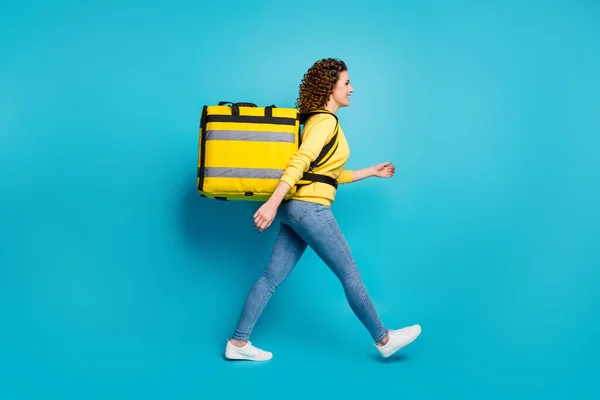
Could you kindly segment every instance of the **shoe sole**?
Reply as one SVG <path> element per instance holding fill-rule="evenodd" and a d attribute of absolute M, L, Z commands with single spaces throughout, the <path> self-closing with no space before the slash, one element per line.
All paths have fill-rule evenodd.
<path fill-rule="evenodd" d="M 225 358 L 229 360 L 242 361 L 242 360 L 249 361 L 263 362 L 272 359 L 272 355 L 270 358 L 262 359 L 258 359 L 246 357 L 238 354 L 233 353 L 233 354 L 226 352 L 225 354 Z"/>

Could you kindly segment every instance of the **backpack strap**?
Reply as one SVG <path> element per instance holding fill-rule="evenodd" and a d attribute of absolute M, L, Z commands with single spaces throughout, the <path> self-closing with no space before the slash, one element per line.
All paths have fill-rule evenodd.
<path fill-rule="evenodd" d="M 301 181 L 310 181 L 307 183 L 297 183 L 296 186 L 301 187 L 306 186 L 314 182 L 319 182 L 333 185 L 337 190 L 338 184 L 337 180 L 325 175 L 312 173 L 313 169 L 319 167 L 328 161 L 334 155 L 339 143 L 339 121 L 336 115 L 326 110 L 314 110 L 300 115 L 300 123 L 303 124 L 307 121 L 310 116 L 318 114 L 327 114 L 331 115 L 336 119 L 336 123 L 333 135 L 329 142 L 325 144 L 321 151 L 315 160 L 310 163 L 308 171 L 304 173 L 300 180 Z"/>
<path fill-rule="evenodd" d="M 312 173 L 308 172 L 305 172 L 300 180 L 303 181 L 312 181 L 308 183 L 297 183 L 296 186 L 301 187 L 306 186 L 314 182 L 319 182 L 328 184 L 332 186 L 337 189 L 338 183 L 336 179 L 330 177 L 325 175 Z"/>

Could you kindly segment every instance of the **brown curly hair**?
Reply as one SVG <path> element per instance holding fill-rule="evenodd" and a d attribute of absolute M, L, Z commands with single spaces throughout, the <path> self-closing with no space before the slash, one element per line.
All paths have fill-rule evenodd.
<path fill-rule="evenodd" d="M 347 71 L 347 66 L 343 61 L 333 58 L 326 58 L 318 61 L 313 64 L 304 75 L 299 90 L 299 96 L 296 103 L 296 107 L 300 113 L 305 113 L 312 110 L 321 109 L 326 105 L 338 79 L 339 75 L 342 71 Z"/>

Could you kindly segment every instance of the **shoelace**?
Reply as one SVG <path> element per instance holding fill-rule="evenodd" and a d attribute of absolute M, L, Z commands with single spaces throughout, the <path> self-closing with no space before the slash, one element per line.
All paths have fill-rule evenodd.
<path fill-rule="evenodd" d="M 256 347 L 252 345 L 250 341 L 249 340 L 248 345 L 252 351 L 256 352 L 260 354 L 265 353 L 265 351 Z"/>
<path fill-rule="evenodd" d="M 403 328 L 399 330 L 395 331 L 394 331 L 389 335 L 395 337 L 406 336 L 411 334 L 411 328 L 409 327 L 405 328 Z"/>

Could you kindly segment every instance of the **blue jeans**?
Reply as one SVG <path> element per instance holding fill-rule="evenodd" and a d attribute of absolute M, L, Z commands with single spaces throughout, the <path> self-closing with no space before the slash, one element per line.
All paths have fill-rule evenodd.
<path fill-rule="evenodd" d="M 289 199 L 281 204 L 278 211 L 281 221 L 280 228 L 268 266 L 248 294 L 232 338 L 241 341 L 247 341 L 254 326 L 272 295 L 288 276 L 309 245 L 340 280 L 350 307 L 377 343 L 385 337 L 387 330 L 380 320 L 362 281 L 358 270 L 347 243 L 329 207 L 315 203 Z"/>

